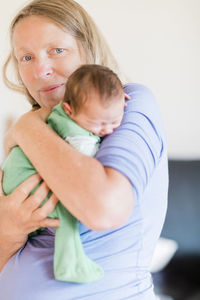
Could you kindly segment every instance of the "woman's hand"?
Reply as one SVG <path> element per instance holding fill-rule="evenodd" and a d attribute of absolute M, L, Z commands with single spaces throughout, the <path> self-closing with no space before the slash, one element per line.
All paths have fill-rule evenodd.
<path fill-rule="evenodd" d="M 41 207 L 39 207 L 42 202 L 49 192 L 47 185 L 43 182 L 33 195 L 29 196 L 30 193 L 37 184 L 41 181 L 41 178 L 37 173 L 29 178 L 16 188 L 10 195 L 6 196 L 3 194 L 2 185 L 0 184 L 0 270 L 10 257 L 15 253 L 23 246 L 27 239 L 28 234 L 33 231 L 34 231 L 40 227 L 55 227 L 59 226 L 59 220 L 47 218 L 47 217 L 54 209 L 58 201 L 57 197 L 53 194 L 45 204 Z M 2 172 L 0 168 L 0 182 L 2 178 Z"/>

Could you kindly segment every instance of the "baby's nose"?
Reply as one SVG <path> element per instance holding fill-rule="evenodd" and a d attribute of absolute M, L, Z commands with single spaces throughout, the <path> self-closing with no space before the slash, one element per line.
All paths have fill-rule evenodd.
<path fill-rule="evenodd" d="M 113 132 L 113 128 L 105 128 L 101 130 L 100 134 L 103 135 L 107 135 L 112 133 Z"/>

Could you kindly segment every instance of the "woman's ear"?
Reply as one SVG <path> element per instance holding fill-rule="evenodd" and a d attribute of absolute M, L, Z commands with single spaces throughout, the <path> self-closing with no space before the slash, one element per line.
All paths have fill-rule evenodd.
<path fill-rule="evenodd" d="M 63 108 L 66 114 L 70 116 L 72 113 L 72 109 L 69 103 L 65 102 L 63 102 L 62 106 L 63 104 Z"/>

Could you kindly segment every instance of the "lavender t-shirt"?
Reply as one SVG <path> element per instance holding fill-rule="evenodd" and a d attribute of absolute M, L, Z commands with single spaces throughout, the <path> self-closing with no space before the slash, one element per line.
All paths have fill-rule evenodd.
<path fill-rule="evenodd" d="M 126 224 L 116 230 L 100 232 L 92 231 L 79 222 L 79 229 L 83 246 L 87 255 L 103 267 L 105 275 L 101 280 L 87 284 L 80 284 L 56 281 L 53 276 L 54 230 L 48 228 L 36 237 L 31 237 L 23 248 L 9 260 L 0 275 L 0 299 L 7 300 L 73 300 L 77 299 L 92 300 L 123 300 L 127 299 L 138 300 L 154 300 L 153 286 L 149 269 L 154 249 L 162 228 L 166 212 L 168 183 L 168 168 L 166 146 L 166 139 L 159 110 L 152 92 L 141 84 L 126 84 L 124 90 L 131 98 L 127 103 L 122 124 L 113 134 L 104 138 L 96 158 L 105 166 L 115 169 L 128 178 L 133 189 L 134 201 L 134 208 L 130 217 Z"/>

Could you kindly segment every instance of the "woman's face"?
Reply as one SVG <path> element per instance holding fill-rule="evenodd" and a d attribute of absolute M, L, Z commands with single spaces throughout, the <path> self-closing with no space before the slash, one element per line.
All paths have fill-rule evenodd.
<path fill-rule="evenodd" d="M 15 27 L 13 35 L 13 39 L 14 53 L 18 62 L 19 73 L 24 84 L 33 98 L 34 98 L 41 107 L 46 107 L 50 108 L 56 105 L 63 99 L 65 91 L 65 85 L 70 74 L 81 65 L 85 63 L 84 55 L 81 52 L 76 39 L 70 34 L 64 31 L 49 19 L 41 16 L 30 16 L 21 20 Z"/>

